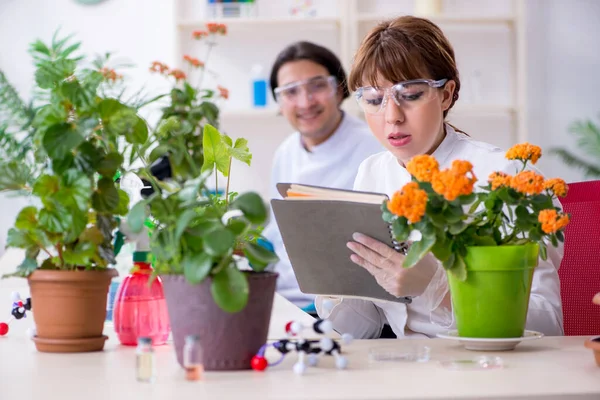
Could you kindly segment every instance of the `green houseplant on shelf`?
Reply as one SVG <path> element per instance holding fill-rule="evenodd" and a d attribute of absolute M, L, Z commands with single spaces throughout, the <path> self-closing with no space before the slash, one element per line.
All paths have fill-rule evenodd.
<path fill-rule="evenodd" d="M 506 158 L 520 163 L 521 169 L 512 176 L 502 172 L 491 173 L 487 184 L 474 191 L 475 177 L 469 161 L 455 160 L 450 168 L 440 171 L 437 159 L 428 155 L 415 156 L 406 166 L 413 179 L 392 196 L 391 200 L 382 205 L 383 219 L 392 224 L 394 237 L 400 242 L 407 241 L 412 231 L 419 231 L 421 239 L 411 244 L 403 266 L 410 269 L 430 251 L 447 271 L 454 314 L 459 336 L 475 338 L 504 338 L 521 337 L 524 331 L 533 274 L 540 258 L 547 259 L 547 245 L 557 246 L 564 241 L 563 230 L 570 220 L 554 203 L 556 196 L 566 196 L 567 186 L 563 180 L 557 178 L 545 180 L 542 176 L 526 168 L 528 163 L 534 164 L 542 155 L 539 147 L 525 143 L 513 147 L 506 154 Z"/>
<path fill-rule="evenodd" d="M 113 178 L 118 171 L 125 171 L 124 158 L 132 144 L 144 144 L 149 136 L 146 122 L 131 108 L 114 98 L 103 96 L 103 87 L 117 77 L 108 70 L 84 67 L 84 58 L 73 56 L 80 43 L 71 44 L 68 37 L 60 40 L 55 36 L 50 46 L 38 40 L 30 46 L 36 68 L 35 74 L 36 90 L 42 94 L 30 127 L 32 157 L 4 159 L 0 165 L 0 190 L 27 193 L 33 202 L 19 211 L 13 227 L 8 231 L 7 246 L 24 249 L 26 257 L 12 276 L 26 277 L 30 286 L 37 334 L 34 338 L 37 350 L 51 352 L 74 352 L 102 350 L 106 338 L 103 334 L 108 285 L 117 272 L 108 266 L 114 262 L 113 235 L 119 217 L 128 215 L 128 195 L 116 186 Z"/>
<path fill-rule="evenodd" d="M 145 167 L 136 173 L 153 187 L 152 193 L 133 207 L 127 219 L 130 229 L 135 232 L 141 230 L 146 218 L 151 218 L 154 227 L 151 236 L 151 249 L 154 259 L 155 273 L 159 275 L 163 283 L 177 358 L 183 367 L 183 346 L 187 335 L 199 335 L 204 352 L 204 368 L 210 370 L 249 369 L 251 359 L 267 338 L 277 275 L 263 270 L 269 264 L 277 260 L 276 255 L 259 245 L 261 226 L 267 219 L 267 207 L 259 195 L 252 192 L 239 194 L 228 191 L 233 159 L 250 165 L 252 157 L 245 139 L 239 138 L 234 141 L 211 123 L 217 121 L 219 107 L 212 101 L 216 92 L 193 85 L 186 73 L 166 70 L 162 73 L 175 77 L 175 86 L 171 94 L 171 101 L 150 140 L 151 144 L 138 150 Z M 228 179 L 224 194 L 209 189 L 207 182 L 217 178 L 220 174 Z M 170 173 L 163 179 L 157 179 L 153 170 L 157 163 L 169 165 Z M 221 32 L 218 25 L 209 25 L 208 31 Z M 200 62 L 187 56 L 192 66 Z M 195 32 L 194 36 L 202 38 L 209 36 Z M 220 88 L 220 97 L 226 97 L 226 93 Z"/>

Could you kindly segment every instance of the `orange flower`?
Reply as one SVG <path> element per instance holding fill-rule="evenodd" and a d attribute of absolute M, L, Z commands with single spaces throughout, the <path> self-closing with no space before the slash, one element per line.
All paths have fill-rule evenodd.
<path fill-rule="evenodd" d="M 221 97 L 225 98 L 223 99 L 228 99 L 229 97 L 229 93 L 228 89 L 225 88 L 221 86 L 217 86 L 217 88 Z"/>
<path fill-rule="evenodd" d="M 431 182 L 433 190 L 437 193 L 443 196 L 446 200 L 451 201 L 455 200 L 458 196 L 471 194 L 473 191 L 473 187 L 476 181 L 476 178 L 472 170 L 473 166 L 470 162 L 461 160 L 454 160 L 451 169 L 446 169 L 434 175 Z"/>
<path fill-rule="evenodd" d="M 225 24 L 213 23 L 209 23 L 206 25 L 209 33 L 213 34 L 217 34 L 226 35 L 227 31 L 227 28 Z"/>
<path fill-rule="evenodd" d="M 437 160 L 433 157 L 429 155 L 417 155 L 408 162 L 406 166 L 407 171 L 418 180 L 424 182 L 431 182 L 433 175 L 439 172 L 439 165 Z"/>
<path fill-rule="evenodd" d="M 515 160 L 515 159 L 523 161 L 531 161 L 532 164 L 535 164 L 541 156 L 542 154 L 541 148 L 538 146 L 532 145 L 526 142 L 524 143 L 515 145 L 506 152 L 506 158 L 510 160 Z"/>
<path fill-rule="evenodd" d="M 565 214 L 560 214 L 554 209 L 541 210 L 538 216 L 538 220 L 542 225 L 542 231 L 549 234 L 554 233 L 563 228 L 569 223 L 569 216 Z"/>
<path fill-rule="evenodd" d="M 492 190 L 495 190 L 500 187 L 505 186 L 510 186 L 510 184 L 512 177 L 509 175 L 503 172 L 494 172 L 489 176 L 488 181 L 491 185 Z"/>
<path fill-rule="evenodd" d="M 566 183 L 563 179 L 558 178 L 555 178 L 544 181 L 544 188 L 549 190 L 553 192 L 556 196 L 561 197 L 565 197 L 568 191 L 568 187 Z"/>
<path fill-rule="evenodd" d="M 426 206 L 428 197 L 426 192 L 420 188 L 416 182 L 410 182 L 404 186 L 400 191 L 396 191 L 387 205 L 390 212 L 398 216 L 405 217 L 411 224 L 419 222 L 425 214 Z"/>
<path fill-rule="evenodd" d="M 198 68 L 199 67 L 204 67 L 205 63 L 196 58 L 192 57 L 188 55 L 184 55 L 184 60 L 194 67 Z"/>
<path fill-rule="evenodd" d="M 169 72 L 169 75 L 174 77 L 176 80 L 177 81 L 186 79 L 186 74 L 182 71 L 178 69 L 174 69 Z"/>
<path fill-rule="evenodd" d="M 519 173 L 515 176 L 511 178 L 510 187 L 521 193 L 531 195 L 536 194 L 540 194 L 544 188 L 544 178 L 532 171 L 524 171 Z"/>
<path fill-rule="evenodd" d="M 122 79 L 122 75 L 117 74 L 114 69 L 110 69 L 106 67 L 103 67 L 98 71 L 102 74 L 105 79 L 114 82 L 119 79 Z"/>
<path fill-rule="evenodd" d="M 150 69 L 151 72 L 158 72 L 162 74 L 167 73 L 168 73 L 169 69 L 169 68 L 166 64 L 156 61 L 154 61 L 151 66 Z"/>
<path fill-rule="evenodd" d="M 210 34 L 206 31 L 202 30 L 195 30 L 197 31 L 193 31 L 192 34 L 193 38 L 198 40 L 205 36 L 207 36 Z"/>

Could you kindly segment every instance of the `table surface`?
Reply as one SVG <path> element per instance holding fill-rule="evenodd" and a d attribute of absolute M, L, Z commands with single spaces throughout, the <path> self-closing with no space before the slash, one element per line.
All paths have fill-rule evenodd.
<path fill-rule="evenodd" d="M 359 340 L 342 348 L 350 366 L 345 370 L 336 370 L 333 357 L 324 357 L 317 368 L 309 368 L 303 377 L 291 371 L 296 358 L 292 353 L 280 364 L 265 371 L 206 372 L 202 381 L 190 382 L 185 380 L 183 371 L 177 363 L 171 343 L 155 348 L 157 378 L 154 383 L 136 382 L 136 348 L 121 346 L 109 327 L 104 332 L 110 336 L 103 352 L 76 354 L 52 354 L 36 352 L 33 342 L 25 336 L 25 330 L 33 323 L 30 319 L 13 322 L 8 336 L 0 337 L 0 398 L 64 400 L 76 399 L 95 400 L 195 398 L 216 399 L 227 398 L 252 399 L 505 399 L 600 399 L 600 368 L 596 367 L 591 351 L 583 347 L 584 337 L 549 337 L 520 343 L 514 351 L 489 353 L 467 351 L 456 341 L 439 339 L 375 340 Z M 431 361 L 420 363 L 394 361 L 374 362 L 369 360 L 369 353 L 373 348 L 399 350 L 411 345 L 430 346 Z M 309 323 L 313 319 L 281 297 L 276 295 L 269 338 L 283 338 L 283 324 L 291 319 Z M 445 369 L 440 362 L 452 359 L 467 359 L 482 355 L 501 357 L 505 365 L 500 369 L 467 371 Z M 16 289 L 26 295 L 28 291 L 25 280 L 0 280 L 0 300 L 5 298 L 8 309 L 10 292 Z M 0 260 L 0 273 L 6 272 L 8 261 L 6 257 Z M 275 360 L 276 354 L 270 353 L 268 359 Z"/>

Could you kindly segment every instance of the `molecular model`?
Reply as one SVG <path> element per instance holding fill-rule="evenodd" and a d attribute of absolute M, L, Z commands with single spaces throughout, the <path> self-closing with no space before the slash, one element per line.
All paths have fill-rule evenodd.
<path fill-rule="evenodd" d="M 11 318 L 5 323 L 0 321 L 0 336 L 3 336 L 7 334 L 9 330 L 9 324 L 14 320 L 19 320 L 27 317 L 27 311 L 31 311 L 32 307 L 31 298 L 27 298 L 24 302 L 21 298 L 20 294 L 17 292 L 12 292 L 11 297 L 12 303 Z M 29 330 L 28 334 L 29 336 L 34 335 L 35 329 Z"/>
<path fill-rule="evenodd" d="M 327 355 L 335 357 L 335 361 L 337 369 L 345 369 L 348 364 L 347 359 L 341 355 L 341 347 L 338 341 L 324 335 L 334 331 L 330 321 L 322 319 L 318 319 L 312 325 L 312 327 L 305 327 L 302 323 L 293 321 L 286 323 L 285 330 L 288 338 L 280 340 L 270 344 L 266 344 L 262 346 L 257 354 L 251 359 L 251 366 L 254 370 L 263 371 L 268 367 L 272 367 L 281 363 L 287 354 L 294 351 L 298 354 L 298 358 L 293 368 L 295 373 L 301 375 L 305 373 L 308 365 L 313 367 L 318 365 L 320 356 Z M 281 354 L 281 358 L 275 362 L 269 363 L 265 357 L 265 352 L 270 345 Z M 311 340 L 303 338 L 302 333 L 305 329 L 312 328 L 313 332 L 324 336 L 317 340 Z M 348 334 L 343 334 L 341 340 L 342 343 L 347 345 L 351 343 L 353 339 L 352 335 Z"/>

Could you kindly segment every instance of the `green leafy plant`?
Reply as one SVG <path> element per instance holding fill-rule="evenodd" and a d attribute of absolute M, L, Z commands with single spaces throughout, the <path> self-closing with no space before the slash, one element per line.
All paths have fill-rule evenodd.
<path fill-rule="evenodd" d="M 240 138 L 235 141 L 209 124 L 205 124 L 202 136 L 203 148 L 192 148 L 182 154 L 188 158 L 190 170 L 173 169 L 173 179 L 163 182 L 153 178 L 147 163 L 153 159 L 141 156 L 147 166 L 137 174 L 149 181 L 155 189 L 154 194 L 136 204 L 132 209 L 126 221 L 133 232 L 140 232 L 148 215 L 152 219 L 154 227 L 151 237 L 151 250 L 155 259 L 155 274 L 182 274 L 190 284 L 198 284 L 210 278 L 212 296 L 217 305 L 227 312 L 241 311 L 247 303 L 249 291 L 246 273 L 238 268 L 239 256 L 246 256 L 254 272 L 261 272 L 268 264 L 277 261 L 277 255 L 256 243 L 260 237 L 260 225 L 266 221 L 267 215 L 266 205 L 258 194 L 251 192 L 238 195 L 227 190 L 223 196 L 211 192 L 205 184 L 211 173 L 221 172 L 228 180 L 228 189 L 232 160 L 236 159 L 250 165 L 251 156 L 245 139 Z M 175 140 L 182 132 L 182 123 L 174 116 L 163 121 L 158 130 L 159 145 Z M 201 166 L 192 162 L 202 150 L 204 162 Z"/>
<path fill-rule="evenodd" d="M 28 161 L 15 158 L 17 153 L 0 163 L 0 191 L 20 191 L 33 196 L 33 204 L 24 208 L 19 212 L 14 225 L 8 232 L 7 246 L 26 249 L 26 257 L 14 275 L 26 276 L 38 268 L 64 270 L 105 268 L 114 261 L 112 235 L 119 217 L 128 214 L 128 195 L 117 187 L 113 179 L 117 172 L 125 172 L 124 156 L 132 145 L 140 145 L 146 142 L 148 135 L 147 125 L 134 109 L 111 97 L 102 96 L 101 86 L 112 78 L 96 68 L 85 68 L 83 57 L 73 56 L 80 43 L 69 43 L 70 37 L 59 39 L 55 36 L 50 46 L 38 40 L 30 48 L 36 64 L 35 79 L 39 102 L 30 125 L 31 149 L 36 156 Z M 40 167 L 39 159 L 46 160 Z"/>
<path fill-rule="evenodd" d="M 461 280 L 466 279 L 466 266 L 464 260 L 469 246 L 500 246 L 539 243 L 542 260 L 547 258 L 547 242 L 557 247 L 564 239 L 563 230 L 570 218 L 552 203 L 557 196 L 566 196 L 567 186 L 561 178 L 546 179 L 530 170 L 525 170 L 528 162 L 535 163 L 541 156 L 541 148 L 525 143 L 513 147 L 505 154 L 509 160 L 519 160 L 522 164 L 522 169 L 512 176 L 502 172 L 495 172 L 491 174 L 486 185 L 475 193 L 473 189 L 476 179 L 473 173 L 473 166 L 467 161 L 455 160 L 450 168 L 440 171 L 437 159 L 428 155 L 415 156 L 406 166 L 413 179 L 393 196 L 391 200 L 382 204 L 383 219 L 392 225 L 393 233 L 397 241 L 405 242 L 419 236 L 410 247 L 403 265 L 407 268 L 413 267 L 430 251 L 441 262 L 444 268 Z"/>
<path fill-rule="evenodd" d="M 587 177 L 600 177 L 600 127 L 591 120 L 577 120 L 569 128 L 569 132 L 575 136 L 577 140 L 577 145 L 595 161 L 589 162 L 577 156 L 565 149 L 559 149 L 557 148 L 551 149 L 551 153 L 560 157 L 566 165 L 582 170 Z"/>

